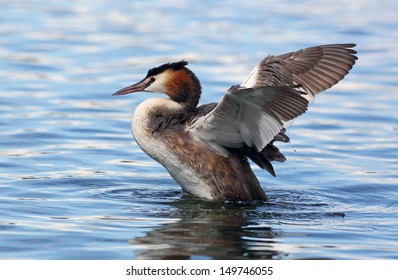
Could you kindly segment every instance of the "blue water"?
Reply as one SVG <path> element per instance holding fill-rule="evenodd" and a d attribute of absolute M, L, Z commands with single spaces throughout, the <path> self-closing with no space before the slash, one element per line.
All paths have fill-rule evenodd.
<path fill-rule="evenodd" d="M 0 259 L 235 259 L 258 258 L 291 259 L 325 258 L 330 259 L 397 259 L 398 255 L 398 36 L 398 1 L 299 1 L 169 1 L 75 0 L 66 1 L 2 0 L 0 7 Z M 201 201 L 185 195 L 164 169 L 141 151 L 130 135 L 130 119 L 134 109 L 149 94 L 139 94 L 122 97 L 110 97 L 113 92 L 142 78 L 148 69 L 168 61 L 188 60 L 191 68 L 201 80 L 204 90 L 203 103 L 217 101 L 231 85 L 240 83 L 260 59 L 269 54 L 278 54 L 317 44 L 358 43 L 358 62 L 343 82 L 317 97 L 307 113 L 295 121 L 288 131 L 292 143 L 278 145 L 289 161 L 275 164 L 276 178 L 259 169 L 255 170 L 270 199 L 267 203 L 249 206 L 239 206 Z"/>

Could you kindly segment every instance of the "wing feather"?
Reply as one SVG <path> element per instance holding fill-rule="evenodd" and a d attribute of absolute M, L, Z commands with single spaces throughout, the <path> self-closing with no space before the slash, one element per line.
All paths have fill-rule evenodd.
<path fill-rule="evenodd" d="M 260 62 L 242 84 L 245 87 L 255 88 L 263 86 L 288 86 L 301 85 L 301 89 L 309 94 L 307 99 L 312 100 L 316 94 L 333 86 L 345 76 L 355 63 L 356 59 L 356 51 L 352 49 L 356 44 L 331 44 L 306 48 L 297 51 L 275 56 L 268 56 Z"/>
<path fill-rule="evenodd" d="M 283 128 L 283 122 L 288 121 L 304 113 L 307 109 L 308 101 L 301 95 L 305 94 L 294 87 L 281 87 L 265 86 L 267 87 L 251 88 L 232 87 L 223 97 L 219 104 L 208 114 L 197 119 L 189 126 L 190 133 L 208 144 L 220 153 L 225 155 L 225 151 L 222 147 L 233 148 L 240 148 L 245 145 L 249 147 L 254 147 L 257 151 L 261 151 Z"/>

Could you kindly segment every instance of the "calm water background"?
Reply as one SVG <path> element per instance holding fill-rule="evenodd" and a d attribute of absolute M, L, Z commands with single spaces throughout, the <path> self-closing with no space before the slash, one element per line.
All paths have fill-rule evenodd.
<path fill-rule="evenodd" d="M 64 1 L 0 0 L 0 259 L 136 259 L 181 258 L 204 259 L 270 258 L 279 259 L 316 258 L 345 259 L 397 259 L 398 252 L 398 1 L 392 1 L 282 1 L 169 1 L 76 0 Z M 283 164 L 274 164 L 278 176 L 274 179 L 266 172 L 255 170 L 271 200 L 264 204 L 242 207 L 196 200 L 184 194 L 163 168 L 148 157 L 137 147 L 130 134 L 130 118 L 134 109 L 146 96 L 139 94 L 122 97 L 110 97 L 113 92 L 143 77 L 148 69 L 165 62 L 186 59 L 201 80 L 204 90 L 203 103 L 219 100 L 226 89 L 241 82 L 260 59 L 268 54 L 278 54 L 317 44 L 357 42 L 359 60 L 350 74 L 343 82 L 319 96 L 307 112 L 289 128 L 291 143 L 278 145 L 289 160 Z"/>

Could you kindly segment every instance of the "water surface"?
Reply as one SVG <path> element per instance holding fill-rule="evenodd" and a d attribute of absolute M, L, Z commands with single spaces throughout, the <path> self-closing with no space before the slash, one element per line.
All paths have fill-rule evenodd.
<path fill-rule="evenodd" d="M 0 14 L 0 259 L 247 259 L 262 258 L 285 259 L 398 259 L 398 66 L 397 1 L 336 1 L 258 1 L 254 3 L 238 1 L 200 1 L 194 3 L 176 0 L 160 1 L 82 0 L 60 1 L 2 0 Z M 275 163 L 276 179 L 260 169 L 255 170 L 270 199 L 267 203 L 246 206 L 207 202 L 185 195 L 164 169 L 142 152 L 130 135 L 130 120 L 133 110 L 147 96 L 140 94 L 122 97 L 110 97 L 113 92 L 142 78 L 148 69 L 165 62 L 186 59 L 201 81 L 204 91 L 202 103 L 217 101 L 231 85 L 240 83 L 260 59 L 269 54 L 278 54 L 317 44 L 357 42 L 359 60 L 347 78 L 337 86 L 319 96 L 307 113 L 295 121 L 288 131 L 292 143 L 278 145 L 289 160 L 282 164 Z"/>

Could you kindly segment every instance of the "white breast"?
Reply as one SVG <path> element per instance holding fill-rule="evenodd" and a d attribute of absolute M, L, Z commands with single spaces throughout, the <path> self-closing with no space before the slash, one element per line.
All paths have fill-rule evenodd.
<path fill-rule="evenodd" d="M 202 178 L 201 178 L 193 171 L 191 167 L 180 161 L 178 157 L 169 149 L 162 138 L 161 134 L 155 136 L 148 130 L 148 126 L 147 124 L 149 119 L 148 114 L 157 106 L 165 106 L 171 110 L 176 110 L 181 109 L 181 105 L 169 99 L 159 98 L 154 98 L 143 101 L 135 110 L 131 123 L 132 133 L 137 143 L 143 151 L 166 168 L 175 181 L 177 181 L 185 191 L 194 195 L 195 196 L 207 199 L 213 199 L 212 191 Z"/>

